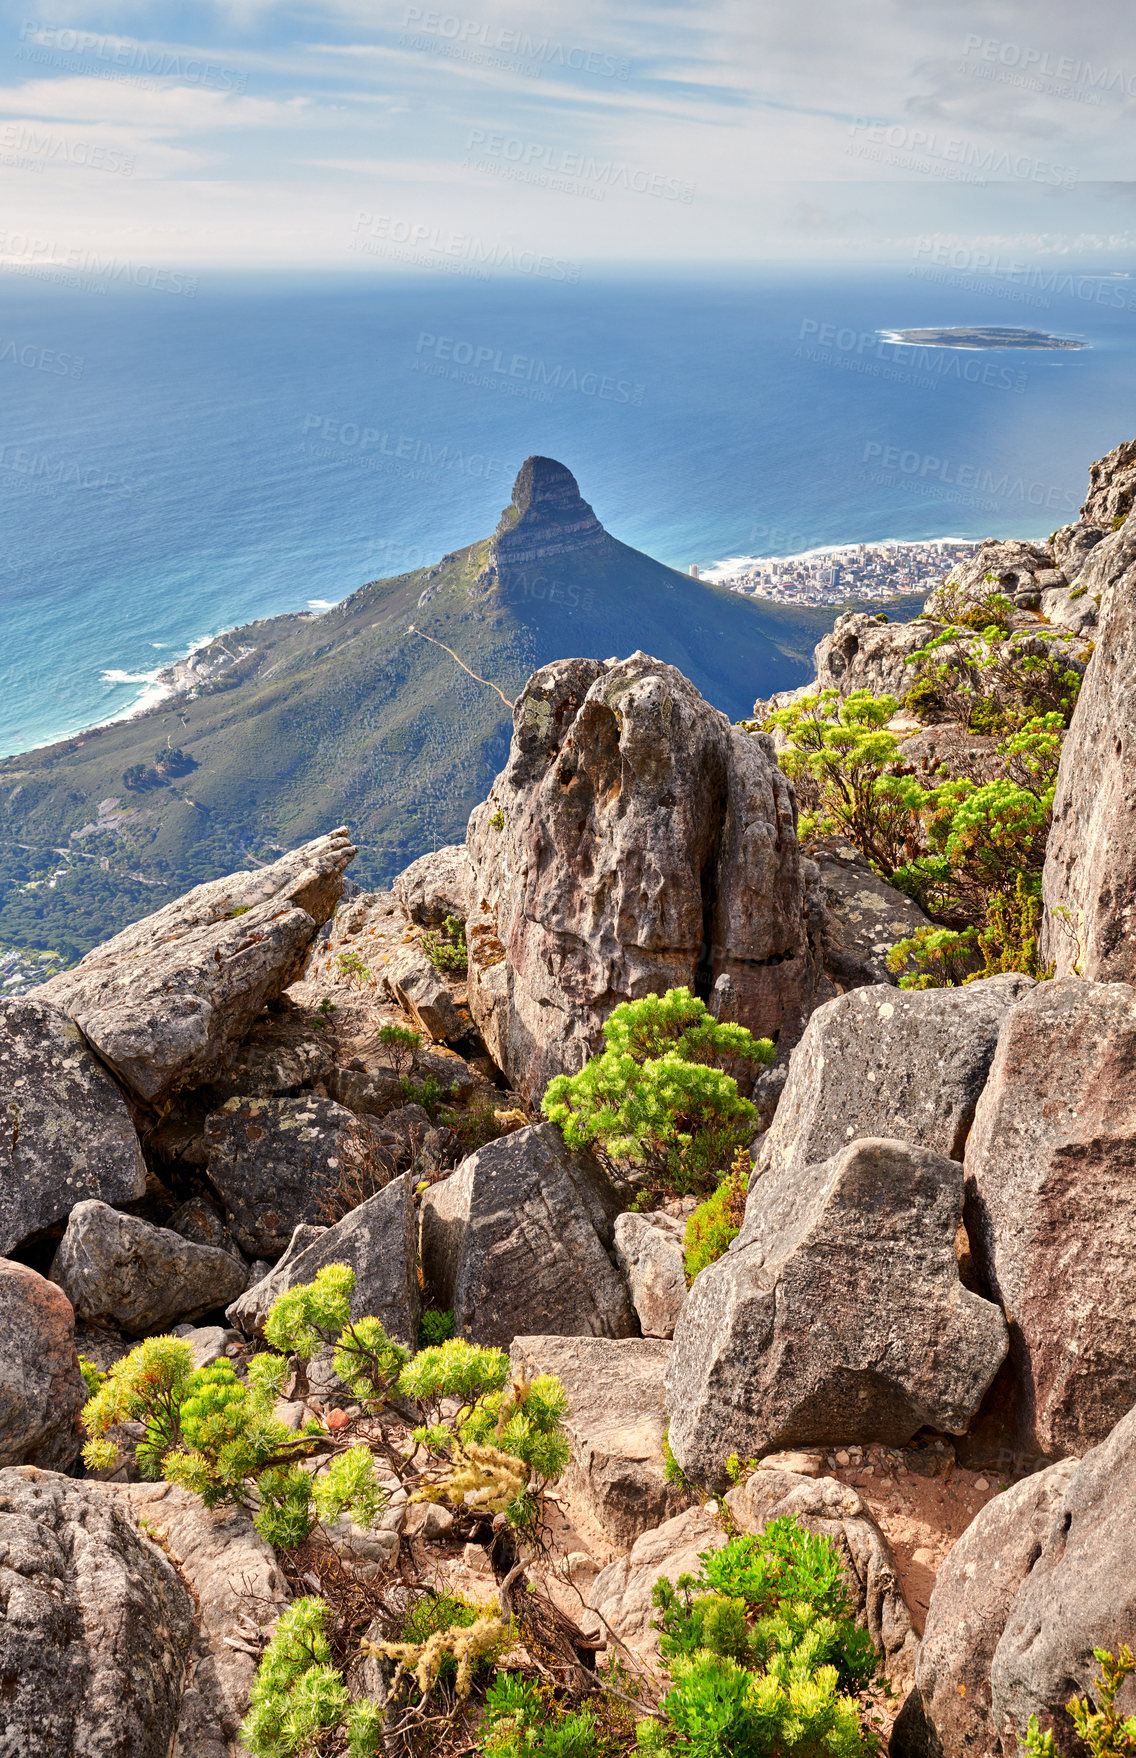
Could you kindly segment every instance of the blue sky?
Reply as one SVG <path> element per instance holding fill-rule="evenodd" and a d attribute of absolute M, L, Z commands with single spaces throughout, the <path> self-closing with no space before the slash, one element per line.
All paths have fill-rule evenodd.
<path fill-rule="evenodd" d="M 1112 266 L 1131 258 L 1136 240 L 1136 28 L 1129 0 L 1011 0 L 972 6 L 941 0 L 811 0 L 714 0 L 702 5 L 555 0 L 538 8 L 472 0 L 441 7 L 331 0 L 292 5 L 253 0 L 195 6 L 47 0 L 43 18 L 32 5 L 0 9 L 0 260 L 82 260 L 84 253 L 191 268 L 396 274 L 517 258 L 553 279 L 600 267 L 909 259 L 928 238 L 1007 259 L 1053 257 Z"/>

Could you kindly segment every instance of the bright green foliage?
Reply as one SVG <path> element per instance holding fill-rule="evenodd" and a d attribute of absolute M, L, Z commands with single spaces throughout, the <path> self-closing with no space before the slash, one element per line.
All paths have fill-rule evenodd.
<path fill-rule="evenodd" d="M 1019 971 L 1040 981 L 1051 974 L 1051 967 L 1043 967 L 1037 943 L 1041 912 L 1040 885 L 1037 876 L 1016 876 L 1012 895 L 995 892 L 988 905 L 984 924 L 960 931 L 929 927 L 895 944 L 886 956 L 889 970 L 908 972 L 900 978 L 899 987 L 908 990 L 958 985 L 1008 971 Z"/>
<path fill-rule="evenodd" d="M 367 986 L 371 978 L 371 973 L 358 952 L 349 950 L 337 954 L 336 964 L 341 975 L 348 977 L 361 989 Z"/>
<path fill-rule="evenodd" d="M 1064 631 L 1033 627 L 1009 635 L 1005 598 L 993 593 L 985 609 L 976 608 L 959 615 L 906 660 L 915 670 L 914 682 L 904 699 L 904 707 L 921 714 L 935 711 L 981 732 L 996 733 L 1010 730 L 1037 715 L 1055 711 L 1067 727 L 1080 690 L 1081 675 L 1059 648 L 1069 638 Z"/>
<path fill-rule="evenodd" d="M 689 990 L 679 987 L 661 997 L 653 995 L 615 1008 L 603 1027 L 607 1047 L 577 1075 L 554 1077 L 545 1092 L 542 1109 L 559 1126 L 569 1146 L 597 1148 L 613 1162 L 642 1165 L 668 1187 L 684 1191 L 700 1186 L 725 1165 L 738 1145 L 751 1135 L 758 1116 L 755 1108 L 739 1094 L 735 1079 L 713 1063 L 717 1060 L 746 1060 L 770 1064 L 776 1055 L 769 1040 L 755 1040 L 744 1027 L 717 1021 Z"/>
<path fill-rule="evenodd" d="M 563 1385 L 555 1376 L 541 1375 L 529 1382 L 515 1384 L 508 1390 L 483 1396 L 460 1431 L 462 1442 L 497 1446 L 529 1467 L 530 1471 L 550 1482 L 561 1475 L 569 1462 L 569 1447 L 563 1426 L 568 1414 L 568 1401 Z"/>
<path fill-rule="evenodd" d="M 461 919 L 452 915 L 446 916 L 443 929 L 437 932 L 428 931 L 422 935 L 422 949 L 433 964 L 440 970 L 453 974 L 465 974 L 468 955 L 464 925 Z"/>
<path fill-rule="evenodd" d="M 310 1359 L 322 1343 L 339 1333 L 350 1321 L 350 1298 L 355 1282 L 354 1272 L 346 1265 L 332 1264 L 321 1269 L 312 1283 L 297 1285 L 278 1296 L 271 1309 L 264 1328 L 265 1339 L 275 1348 Z"/>
<path fill-rule="evenodd" d="M 96 1469 L 114 1465 L 118 1448 L 104 1438 L 109 1428 L 126 1420 L 142 1420 L 147 1432 L 137 1451 L 142 1475 L 156 1479 L 161 1458 L 178 1440 L 178 1410 L 194 1371 L 190 1344 L 169 1336 L 150 1338 L 115 1363 L 83 1411 L 83 1421 L 89 1438 L 82 1454 L 88 1467 Z"/>
<path fill-rule="evenodd" d="M 744 1218 L 751 1164 L 747 1150 L 740 1148 L 735 1155 L 733 1167 L 709 1197 L 698 1206 L 689 1217 L 684 1235 L 684 1263 L 688 1284 L 692 1283 L 699 1272 L 722 1255 L 739 1232 Z"/>
<path fill-rule="evenodd" d="M 595 1715 L 589 1706 L 566 1713 L 557 1711 L 547 1691 L 516 1673 L 499 1673 L 487 1691 L 480 1749 L 489 1758 L 595 1758 L 600 1748 Z"/>
<path fill-rule="evenodd" d="M 98 1368 L 96 1363 L 80 1354 L 78 1358 L 80 1371 L 89 1397 L 93 1397 L 99 1390 L 105 1381 L 107 1376 Z"/>
<path fill-rule="evenodd" d="M 461 1596 L 444 1592 L 425 1595 L 414 1601 L 400 1628 L 399 1639 L 405 1643 L 423 1644 L 433 1635 L 453 1629 L 471 1627 L 484 1612 L 484 1607 L 475 1605 Z M 447 1654 L 441 1661 L 437 1675 L 440 1681 L 445 1682 L 453 1679 L 457 1672 L 457 1663 L 452 1654 Z"/>
<path fill-rule="evenodd" d="M 1136 1660 L 1130 1647 L 1122 1645 L 1116 1657 L 1106 1650 L 1094 1647 L 1094 1657 L 1102 1670 L 1095 1683 L 1098 1707 L 1093 1708 L 1088 1698 L 1071 1697 L 1065 1706 L 1074 1723 L 1077 1736 L 1087 1749 L 1090 1758 L 1132 1758 L 1136 1751 L 1136 1714 L 1123 1719 L 1116 1711 L 1115 1698 L 1125 1679 L 1136 1670 Z M 1037 1716 L 1030 1717 L 1025 1748 L 1026 1758 L 1060 1758 L 1053 1731 L 1041 1732 Z"/>
<path fill-rule="evenodd" d="M 451 1339 L 455 1333 L 455 1318 L 452 1310 L 424 1309 L 419 1324 L 419 1344 L 421 1348 L 439 1345 Z"/>
<path fill-rule="evenodd" d="M 393 1072 L 402 1076 L 408 1073 L 413 1061 L 414 1053 L 421 1047 L 422 1035 L 410 1028 L 395 1024 L 384 1024 L 377 1032 L 375 1041 L 378 1049 L 384 1056 Z"/>
<path fill-rule="evenodd" d="M 282 1614 L 262 1660 L 252 1689 L 249 1713 L 241 1729 L 241 1739 L 253 1758 L 305 1758 L 327 1747 L 336 1735 L 346 1731 L 350 1758 L 370 1758 L 381 1752 L 382 1712 L 370 1699 L 351 1704 L 342 1674 L 333 1666 L 326 1631 L 328 1607 L 321 1599 L 310 1597 L 294 1601 Z"/>

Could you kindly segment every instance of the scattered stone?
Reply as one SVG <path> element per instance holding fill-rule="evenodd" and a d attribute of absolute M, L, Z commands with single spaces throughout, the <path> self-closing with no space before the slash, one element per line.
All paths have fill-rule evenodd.
<path fill-rule="evenodd" d="M 963 1433 L 1006 1354 L 1006 1324 L 999 1307 L 962 1287 L 954 1244 L 962 1213 L 963 1169 L 940 1154 L 898 1141 L 865 1139 L 819 1163 L 801 1167 L 788 1157 L 758 1181 L 750 1195 L 744 1236 L 696 1278 L 680 1318 L 667 1374 L 670 1445 L 681 1468 L 700 1479 L 717 1480 L 730 1453 L 746 1458 L 777 1448 L 876 1441 L 901 1445 L 922 1426 Z"/>
<path fill-rule="evenodd" d="M 671 1338 L 687 1292 L 681 1238 L 671 1229 L 654 1224 L 653 1218 L 629 1212 L 617 1216 L 614 1228 L 614 1246 L 616 1261 L 626 1277 L 632 1300 L 644 1337 Z"/>
<path fill-rule="evenodd" d="M 619 1199 L 593 1155 L 569 1151 L 554 1123 L 543 1123 L 494 1140 L 470 1156 L 450 1176 L 425 1191 L 422 1202 L 422 1252 L 424 1276 L 436 1306 L 453 1311 L 458 1335 L 507 1349 L 518 1334 L 633 1336 L 636 1325 L 624 1281 L 607 1255 Z"/>
<path fill-rule="evenodd" d="M 408 919 L 419 926 L 430 928 L 441 927 L 449 915 L 465 921 L 475 877 L 465 845 L 449 845 L 418 858 L 393 881 L 392 890 Z"/>
<path fill-rule="evenodd" d="M 405 1536 L 412 1538 L 417 1537 L 426 1540 L 436 1540 L 446 1537 L 453 1530 L 454 1516 L 439 1504 L 412 1504 L 404 1515 L 401 1529 Z M 397 1550 L 397 1539 L 394 1548 Z"/>
<path fill-rule="evenodd" d="M 822 1451 L 798 1451 L 780 1451 L 767 1455 L 758 1462 L 758 1469 L 789 1472 L 798 1476 L 817 1477 L 824 1475 L 826 1456 Z M 838 1461 L 841 1457 L 847 1463 L 847 1455 L 837 1455 Z"/>
<path fill-rule="evenodd" d="M 330 917 L 343 888 L 343 871 L 355 852 L 344 828 L 309 843 L 268 866 L 203 884 L 89 952 L 76 968 L 52 978 L 34 996 L 67 1012 L 105 1062 L 143 1099 L 156 1103 L 180 1087 L 199 1084 L 222 1070 L 231 1044 L 246 1034 L 264 1007 L 300 975 L 305 956 L 320 925 Z"/>
<path fill-rule="evenodd" d="M 66 1470 L 78 1456 L 83 1437 L 78 1417 L 88 1395 L 80 1372 L 75 1339 L 75 1315 L 65 1295 L 51 1283 L 23 1264 L 0 1259 L 0 1466 L 30 1464 L 49 1470 Z"/>
<path fill-rule="evenodd" d="M 173 1334 L 190 1344 L 193 1354 L 193 1365 L 195 1369 L 201 1369 L 225 1357 L 228 1345 L 242 1341 L 237 1331 L 220 1326 L 197 1327 L 186 1324 L 180 1324 L 173 1327 Z"/>
<path fill-rule="evenodd" d="M 146 1176 L 140 1145 L 127 1105 L 116 1084 L 91 1053 L 76 1026 L 61 1009 L 37 994 L 0 1001 L 0 1254 L 64 1218 L 76 1202 L 92 1196 L 118 1203 L 143 1196 Z"/>
<path fill-rule="evenodd" d="M 297 1224 L 316 1224 L 326 1217 L 326 1206 L 343 1177 L 346 1138 L 360 1127 L 352 1113 L 329 1099 L 307 1095 L 296 1098 L 233 1098 L 206 1119 L 205 1133 L 209 1149 L 209 1178 L 225 1201 L 235 1239 L 249 1256 L 282 1254 Z"/>
<path fill-rule="evenodd" d="M 226 1305 L 246 1288 L 248 1269 L 227 1252 L 189 1242 L 177 1234 L 93 1200 L 76 1204 L 51 1266 L 50 1279 L 61 1288 L 83 1322 L 142 1336 L 161 1332 L 180 1319 L 188 1321 Z"/>
<path fill-rule="evenodd" d="M 658 1613 L 651 1596 L 656 1581 L 663 1576 L 676 1586 L 681 1574 L 697 1575 L 701 1569 L 700 1553 L 720 1548 L 726 1541 L 726 1533 L 708 1509 L 694 1506 L 640 1535 L 628 1554 L 610 1564 L 597 1575 L 588 1597 L 588 1608 L 595 1614 L 594 1621 L 586 1620 L 589 1629 L 599 1636 L 614 1636 L 645 1657 L 658 1653 L 658 1633 L 651 1626 Z"/>

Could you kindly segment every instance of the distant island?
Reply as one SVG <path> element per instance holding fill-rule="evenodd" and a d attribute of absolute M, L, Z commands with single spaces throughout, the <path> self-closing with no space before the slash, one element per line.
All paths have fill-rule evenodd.
<path fill-rule="evenodd" d="M 976 349 L 997 348 L 1052 349 L 1081 349 L 1086 345 L 1079 339 L 1056 336 L 1044 331 L 1016 328 L 957 326 L 953 327 L 888 330 L 881 333 L 885 341 L 917 345 Z"/>

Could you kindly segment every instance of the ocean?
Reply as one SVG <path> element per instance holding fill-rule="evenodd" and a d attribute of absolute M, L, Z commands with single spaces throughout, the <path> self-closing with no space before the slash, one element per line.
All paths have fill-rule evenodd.
<path fill-rule="evenodd" d="M 151 699 L 157 670 L 222 629 L 276 613 L 328 606 L 368 581 L 416 567 L 493 530 L 523 457 L 540 452 L 564 461 L 612 534 L 681 569 L 852 542 L 997 535 L 1039 538 L 1076 515 L 1091 461 L 1133 433 L 1136 279 L 1054 268 L 982 281 L 929 257 L 902 270 L 712 277 L 582 275 L 573 286 L 518 274 L 490 279 L 238 281 L 215 276 L 125 291 L 93 279 L 82 291 L 6 272 L 0 276 L 0 598 L 5 636 L 0 664 L 0 755 L 47 743 Z M 944 325 L 1018 325 L 1084 340 L 1078 351 L 914 349 L 881 339 L 891 330 Z"/>

